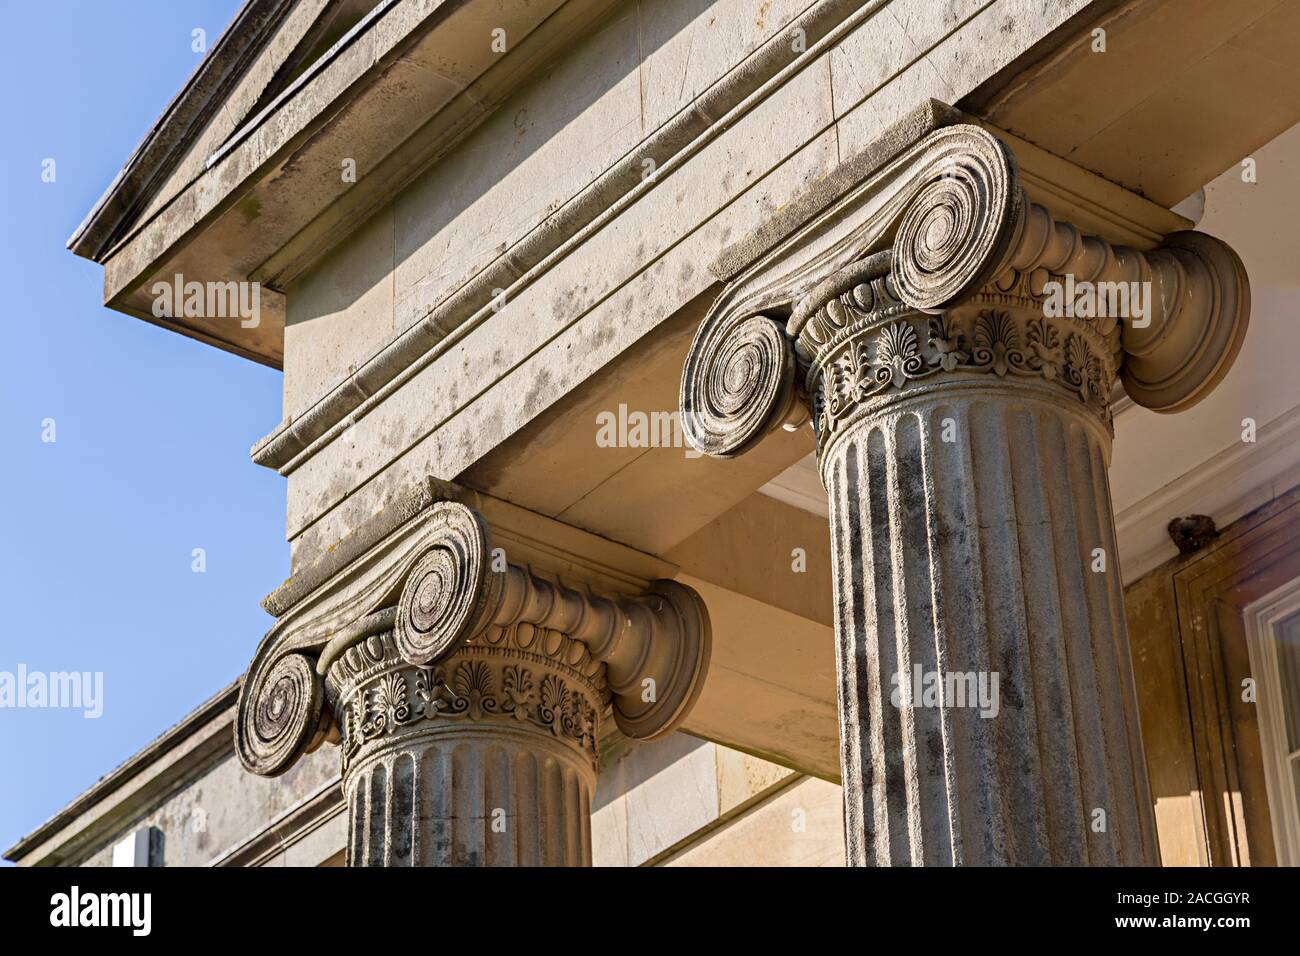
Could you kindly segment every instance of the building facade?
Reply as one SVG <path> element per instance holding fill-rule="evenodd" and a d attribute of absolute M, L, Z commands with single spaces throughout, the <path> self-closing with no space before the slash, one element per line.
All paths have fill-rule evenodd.
<path fill-rule="evenodd" d="M 1300 385 L 1294 372 L 1300 273 L 1283 235 L 1300 208 L 1300 74 L 1291 63 L 1300 9 L 1279 0 L 657 0 L 249 0 L 69 244 L 104 266 L 106 304 L 285 373 L 282 421 L 252 447 L 252 462 L 285 476 L 292 575 L 263 601 L 274 623 L 249 639 L 249 671 L 7 853 L 20 864 L 305 865 L 1283 865 L 1300 863 Z"/>

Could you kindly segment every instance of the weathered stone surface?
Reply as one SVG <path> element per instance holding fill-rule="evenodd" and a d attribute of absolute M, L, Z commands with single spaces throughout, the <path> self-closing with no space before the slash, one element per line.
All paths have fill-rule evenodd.
<path fill-rule="evenodd" d="M 1038 149 L 934 101 L 939 97 L 1170 202 L 1295 112 L 1284 96 L 1245 112 L 1232 99 L 1251 84 L 1289 88 L 1270 27 L 1295 20 L 1273 0 L 1177 26 L 1170 2 L 998 0 L 660 0 L 634 3 L 396 0 L 327 52 L 306 41 L 339 4 L 272 2 L 249 8 L 88 223 L 77 250 L 103 259 L 111 304 L 143 312 L 148 278 L 162 270 L 265 282 L 267 326 L 244 334 L 201 320 L 166 324 L 274 365 L 287 292 L 285 421 L 254 453 L 287 476 L 295 577 L 265 603 L 280 619 L 251 666 L 237 728 L 241 757 L 260 772 L 299 774 L 300 755 L 341 736 L 347 758 L 355 862 L 584 862 L 595 713 L 607 710 L 633 736 L 666 731 L 692 706 L 707 646 L 697 597 L 657 581 L 656 554 L 677 562 L 734 633 L 689 729 L 830 777 L 837 771 L 826 592 L 835 591 L 850 846 L 855 862 L 1142 860 L 1149 847 L 1116 599 L 1106 480 L 1112 384 L 1162 412 L 1188 407 L 1217 384 L 1242 342 L 1250 296 L 1236 256 L 1147 202 Z M 720 456 L 750 452 L 744 465 L 693 460 L 672 449 L 594 451 L 582 416 L 630 396 L 664 408 L 664 356 L 684 343 L 721 282 L 729 282 L 690 353 L 682 404 L 697 446 Z M 1007 697 L 996 732 L 965 711 L 885 708 L 888 677 L 912 662 L 997 672 Z M 490 570 L 487 532 L 472 515 L 422 524 L 430 476 L 469 484 L 564 522 L 505 539 L 505 568 Z M 672 765 L 700 826 L 739 826 L 748 792 L 786 779 L 768 763 L 710 770 L 699 745 Z M 1156 306 L 1148 327 L 1044 315 L 1041 284 L 1067 274 L 1083 281 L 1152 281 Z M 828 549 L 802 546 L 818 523 L 791 522 L 746 496 L 809 449 L 814 435 L 830 494 Z M 677 844 L 657 801 L 620 801 L 617 845 L 641 863 Z M 268 862 L 280 833 L 326 832 L 328 810 L 275 807 L 263 836 L 219 851 L 219 862 Z M 577 527 L 642 551 L 635 571 L 592 571 L 580 546 L 551 566 L 545 550 Z M 1214 146 L 1188 150 L 1204 133 L 1172 128 L 1206 105 L 1218 111 Z M 816 570 L 787 589 L 779 565 L 800 549 Z M 1112 813 L 1109 843 L 1084 825 L 1089 800 Z M 1086 50 L 1094 21 L 1112 31 L 1106 60 Z M 498 803 L 519 840 L 493 843 Z M 103 819 L 104 833 L 145 803 L 135 799 Z M 80 853 L 76 839 L 51 836 L 51 856 Z M 339 178 L 339 156 L 359 162 L 360 181 Z M 527 797 L 547 780 L 561 782 L 555 800 Z M 1134 40 L 1162 37 L 1150 58 Z M 1111 567 L 1084 571 L 1098 549 Z M 668 695 L 638 696 L 644 678 Z M 1031 175 L 1012 160 L 1038 153 Z M 509 49 L 486 44 L 500 25 Z"/>
<path fill-rule="evenodd" d="M 686 3 L 641 10 L 642 140 L 571 199 L 554 176 L 532 177 L 517 190 L 502 181 L 468 206 L 410 219 L 410 247 L 425 253 L 395 259 L 410 289 L 445 290 L 420 302 L 429 313 L 298 417 L 290 419 L 258 448 L 256 459 L 290 474 L 290 532 L 297 562 L 307 563 L 422 473 L 454 479 L 629 349 L 668 316 L 708 290 L 715 277 L 699 268 L 835 170 L 930 97 L 956 97 L 983 80 L 978 64 L 957 63 L 941 83 L 928 63 L 938 49 L 962 48 L 966 32 L 989 20 L 997 33 L 1009 18 L 1020 31 L 989 45 L 987 62 L 1008 63 L 1037 29 L 1050 29 L 1081 5 L 1054 6 L 1048 19 L 988 11 L 972 20 L 964 6 L 902 2 L 859 4 L 839 1 L 815 4 L 793 21 L 778 3 L 757 17 L 752 28 Z M 490 136 L 484 126 L 394 201 L 399 221 L 403 204 L 459 194 L 459 163 L 467 172 L 494 166 L 498 145 L 508 154 L 506 122 L 536 97 L 555 104 L 566 100 L 559 72 L 504 106 Z M 599 154 L 583 145 L 590 117 L 616 117 L 603 127 L 621 131 L 624 74 L 592 53 L 607 40 L 604 33 L 573 47 L 574 62 L 590 63 L 591 82 L 604 91 L 561 129 L 552 125 L 548 148 L 585 156 Z M 690 104 L 656 128 L 654 96 L 667 63 L 683 62 L 687 88 L 715 75 L 724 59 L 732 62 Z M 542 210 L 514 244 L 480 228 L 485 216 L 500 224 L 514 221 L 515 209 Z M 603 526 L 611 514 L 602 499 L 575 521 L 616 538 L 623 529 Z M 688 36 L 656 49 L 660 19 L 699 36 L 687 57 Z M 864 77 L 886 50 L 902 60 L 875 80 Z M 489 263 L 473 276 L 444 264 L 447 256 Z M 862 96 L 849 78 L 850 66 L 864 79 Z M 658 174 L 643 180 L 645 158 L 654 160 Z M 529 108 L 525 125 L 552 115 Z M 319 269 L 302 282 L 329 282 Z"/>
<path fill-rule="evenodd" d="M 1193 404 L 1219 381 L 1241 346 L 1249 311 L 1249 287 L 1236 254 L 1209 236 L 1179 232 L 1148 253 L 1087 235 L 1027 198 L 1010 149 L 983 129 L 959 124 L 935 131 L 845 193 L 736 278 L 703 321 L 683 372 L 681 400 L 685 433 L 699 450 L 723 457 L 750 449 L 779 422 L 798 423 L 797 400 L 807 401 L 828 494 L 835 575 L 842 766 L 848 860 L 859 865 L 1151 863 L 1156 857 L 1151 805 L 1141 749 L 1106 470 L 1111 442 L 1110 394 L 1119 374 L 1136 401 L 1170 411 Z M 1049 284 L 1074 281 L 1147 285 L 1147 310 L 1099 311 L 1049 308 Z"/>
<path fill-rule="evenodd" d="M 1117 568 L 1095 572 L 1095 548 L 1114 562 L 1105 474 L 1107 434 L 1089 411 L 1029 387 L 974 386 L 898 402 L 857 422 L 824 457 L 840 580 L 864 583 L 841 587 L 837 604 L 845 777 L 863 783 L 846 788 L 846 831 L 851 861 L 879 865 L 1151 863 L 1154 858 L 1145 770 L 1135 732 L 1137 719 Z M 899 678 L 910 684 L 916 667 L 924 674 L 998 675 L 986 711 L 973 701 L 898 707 Z M 1093 829 L 1098 809 L 1106 813 L 1104 831 Z M 942 441 L 950 421 L 956 442 Z"/>
<path fill-rule="evenodd" d="M 641 596 L 599 596 L 535 574 L 492 548 L 487 523 L 476 510 L 458 501 L 433 500 L 395 527 L 383 521 L 365 527 L 366 539 L 342 546 L 339 566 L 331 575 L 309 569 L 309 585 L 282 587 L 284 616 L 264 640 L 241 686 L 235 748 L 246 769 L 265 775 L 278 775 L 327 740 L 340 743 L 349 811 L 348 862 L 352 865 L 588 865 L 591 861 L 590 811 L 602 714 L 609 709 L 622 733 L 641 740 L 668 734 L 684 719 L 699 694 L 709 664 L 709 617 L 697 593 L 676 581 L 656 581 Z M 550 567 L 572 570 L 582 558 L 551 546 Z"/>
<path fill-rule="evenodd" d="M 603 703 L 599 664 L 570 638 L 522 622 L 510 628 L 492 628 L 431 667 L 413 665 L 402 657 L 389 631 L 351 647 L 331 664 L 327 679 L 331 706 L 341 723 L 345 789 L 349 810 L 348 864 L 354 866 L 579 866 L 591 863 L 590 802 L 595 783 L 596 742 Z"/>

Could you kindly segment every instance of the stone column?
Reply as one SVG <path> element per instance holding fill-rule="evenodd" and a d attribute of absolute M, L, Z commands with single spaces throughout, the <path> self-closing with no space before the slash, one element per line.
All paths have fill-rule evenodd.
<path fill-rule="evenodd" d="M 1106 333 L 1095 324 L 1047 320 L 1022 285 L 976 294 L 964 305 L 932 318 L 894 300 L 887 271 L 825 301 L 808 316 L 799 341 L 815 367 L 821 470 L 829 496 L 834 560 L 844 774 L 864 784 L 844 790 L 849 858 L 870 865 L 1143 863 L 1153 848 L 1106 473 L 1111 441 L 1107 406 L 1111 365 Z M 853 330 L 832 340 L 830 329 Z"/>
<path fill-rule="evenodd" d="M 814 257 L 788 245 L 739 285 L 763 288 L 757 296 L 727 292 L 698 334 L 683 379 L 683 424 L 697 449 L 724 456 L 742 451 L 778 422 L 797 423 L 804 403 L 816 434 L 821 475 L 828 494 L 835 584 L 842 764 L 848 860 L 857 865 L 1147 864 L 1157 862 L 1151 802 L 1142 752 L 1107 475 L 1112 435 L 1109 401 L 1118 374 L 1136 402 L 1172 411 L 1198 400 L 1224 373 L 1241 342 L 1249 304 L 1245 274 L 1232 251 L 1203 234 L 1178 233 L 1148 254 L 1087 236 L 1027 199 L 1005 147 L 982 129 L 958 126 L 931 135 L 896 166 L 854 232 Z M 1056 308 L 1055 284 L 1125 282 L 1123 307 L 1085 293 Z M 824 216 L 827 230 L 839 230 L 856 209 L 850 201 Z M 1144 310 L 1133 289 L 1151 293 Z M 817 242 L 815 224 L 802 241 Z"/>
<path fill-rule="evenodd" d="M 327 670 L 325 698 L 332 712 L 341 715 L 344 783 L 349 813 L 349 866 L 512 865 L 590 865 L 589 804 L 595 783 L 597 711 L 602 705 L 596 664 L 565 635 L 523 623 L 508 629 L 494 628 L 434 667 L 414 666 L 402 658 L 389 631 L 367 636 L 342 654 Z"/>
<path fill-rule="evenodd" d="M 591 865 L 590 812 L 602 715 L 610 711 L 623 733 L 641 740 L 670 732 L 685 716 L 701 688 L 709 653 L 708 616 L 696 592 L 672 581 L 656 581 L 644 596 L 601 597 L 566 586 L 492 554 L 482 518 L 465 504 L 441 500 L 427 508 L 376 572 L 361 555 L 354 562 L 361 586 L 339 581 L 332 610 L 306 611 L 305 619 L 267 637 L 244 682 L 236 737 L 240 757 L 251 771 L 269 775 L 284 771 L 298 755 L 329 739 L 340 745 L 349 818 L 348 863 L 355 866 L 536 865 Z"/>

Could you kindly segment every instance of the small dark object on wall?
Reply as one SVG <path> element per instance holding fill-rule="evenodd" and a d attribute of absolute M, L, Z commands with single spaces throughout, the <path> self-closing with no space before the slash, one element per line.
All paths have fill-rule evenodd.
<path fill-rule="evenodd" d="M 1167 528 L 1169 535 L 1181 554 L 1189 554 L 1197 552 L 1219 536 L 1219 532 L 1212 517 L 1204 515 L 1189 515 L 1171 520 Z"/>

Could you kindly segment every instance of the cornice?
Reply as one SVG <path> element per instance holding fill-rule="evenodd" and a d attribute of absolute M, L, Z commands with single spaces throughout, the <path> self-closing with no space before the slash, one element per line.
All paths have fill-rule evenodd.
<path fill-rule="evenodd" d="M 611 0 L 555 0 L 502 7 L 493 0 L 383 0 L 352 30 L 213 153 L 197 177 L 149 217 L 117 225 L 111 246 L 95 252 L 105 268 L 104 301 L 108 306 L 273 367 L 282 364 L 283 291 L 295 276 L 328 252 L 484 118 L 537 69 L 609 9 Z M 154 317 L 150 292 L 153 280 L 178 272 L 195 281 L 251 281 L 261 285 L 261 322 L 247 328 L 215 319 Z M 465 39 L 466 30 L 486 30 L 485 22 L 508 30 L 516 40 L 507 58 Z M 344 182 L 337 172 L 339 155 L 351 157 L 368 173 L 355 183 Z"/>
<path fill-rule="evenodd" d="M 67 247 L 77 255 L 101 262 L 137 213 L 177 165 L 197 134 L 221 107 L 253 57 L 264 47 L 291 10 L 294 0 L 248 0 L 225 29 L 127 161 L 103 195 L 67 242 Z"/>
<path fill-rule="evenodd" d="M 810 64 L 886 5 L 886 0 L 819 0 L 732 70 L 699 95 L 693 103 L 664 124 L 460 288 L 417 314 L 402 319 L 403 332 L 299 415 L 284 421 L 251 448 L 253 462 L 287 475 L 392 394 L 400 386 L 492 316 L 502 295 L 512 300 L 662 182 Z M 643 160 L 655 156 L 658 175 L 645 178 Z M 803 44 L 791 43 L 796 34 L 805 39 Z"/>

